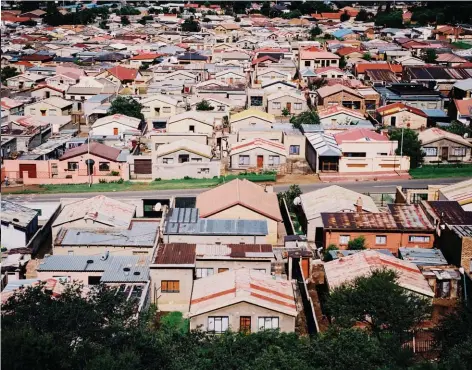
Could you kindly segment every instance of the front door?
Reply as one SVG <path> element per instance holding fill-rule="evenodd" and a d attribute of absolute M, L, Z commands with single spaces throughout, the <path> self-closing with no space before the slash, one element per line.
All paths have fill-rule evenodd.
<path fill-rule="evenodd" d="M 36 164 L 20 164 L 19 166 L 20 178 L 23 178 L 23 173 L 24 171 L 28 172 L 28 177 L 31 178 L 37 178 Z"/>
<path fill-rule="evenodd" d="M 443 160 L 447 160 L 448 158 L 448 149 L 450 148 L 446 147 L 442 147 L 441 154 L 441 159 Z"/>
<path fill-rule="evenodd" d="M 57 163 L 52 163 L 51 166 L 51 170 L 52 176 L 57 176 L 58 174 L 58 167 Z"/>
<path fill-rule="evenodd" d="M 240 319 L 240 332 L 247 333 L 251 333 L 251 317 L 249 316 L 241 316 Z"/>
<path fill-rule="evenodd" d="M 118 135 L 118 128 L 113 128 L 113 135 Z"/>
<path fill-rule="evenodd" d="M 291 113 L 291 104 L 289 101 L 286 105 L 286 107 L 289 113 Z"/>
<path fill-rule="evenodd" d="M 259 156 L 257 156 L 257 168 L 263 168 L 264 161 L 264 157 L 261 155 Z"/>

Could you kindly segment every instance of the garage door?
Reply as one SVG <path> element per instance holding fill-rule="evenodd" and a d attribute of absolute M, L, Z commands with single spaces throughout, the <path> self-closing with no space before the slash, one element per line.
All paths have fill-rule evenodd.
<path fill-rule="evenodd" d="M 135 159 L 134 162 L 134 173 L 137 174 L 152 174 L 152 163 L 151 159 Z"/>
<path fill-rule="evenodd" d="M 23 178 L 23 171 L 27 171 L 28 173 L 28 177 L 31 178 L 37 178 L 36 164 L 20 164 L 19 167 L 20 174 L 20 178 Z"/>

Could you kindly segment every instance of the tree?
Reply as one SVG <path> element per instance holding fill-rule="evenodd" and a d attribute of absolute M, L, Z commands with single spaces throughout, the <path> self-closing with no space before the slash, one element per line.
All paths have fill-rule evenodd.
<path fill-rule="evenodd" d="M 310 34 L 310 39 L 313 40 L 317 37 L 322 34 L 322 31 L 320 27 L 318 26 L 314 27 L 312 27 L 309 32 Z"/>
<path fill-rule="evenodd" d="M 372 59 L 372 57 L 370 53 L 368 52 L 367 52 L 363 54 L 362 59 L 366 60 L 367 61 L 371 61 Z"/>
<path fill-rule="evenodd" d="M 394 270 L 382 269 L 374 270 L 370 276 L 361 276 L 334 289 L 328 298 L 327 307 L 336 327 L 351 328 L 357 323 L 363 323 L 370 333 L 379 340 L 387 341 L 391 338 L 398 342 L 404 340 L 407 332 L 416 328 L 427 318 L 432 304 L 418 295 L 410 293 L 398 285 L 398 277 Z M 388 332 L 391 337 L 382 334 Z"/>
<path fill-rule="evenodd" d="M 366 242 L 365 237 L 361 235 L 361 236 L 349 241 L 348 244 L 348 250 L 362 250 L 366 249 Z"/>
<path fill-rule="evenodd" d="M 366 10 L 365 9 L 361 9 L 357 15 L 356 14 L 355 21 L 363 22 L 366 22 L 368 19 L 368 15 Z"/>
<path fill-rule="evenodd" d="M 120 114 L 136 118 L 143 120 L 144 118 L 143 114 L 141 113 L 142 105 L 131 97 L 125 97 L 119 96 L 114 100 L 112 101 L 111 106 L 108 111 L 108 115 Z"/>
<path fill-rule="evenodd" d="M 202 22 L 206 23 L 211 22 L 211 19 L 207 18 L 209 17 L 204 17 L 202 21 Z"/>
<path fill-rule="evenodd" d="M 294 199 L 298 197 L 302 194 L 302 191 L 299 185 L 293 184 L 294 185 L 290 185 L 289 189 L 287 191 L 278 193 L 277 196 L 278 196 L 279 204 L 282 204 L 282 198 L 284 198 L 288 207 L 290 211 L 295 211 L 299 206 L 294 205 Z"/>
<path fill-rule="evenodd" d="M 403 28 L 403 21 L 402 12 L 400 11 L 388 12 L 384 11 L 386 12 L 378 12 L 375 19 L 375 25 L 381 27 Z"/>
<path fill-rule="evenodd" d="M 459 135 L 463 137 L 467 134 L 467 137 L 470 138 L 472 137 L 472 128 L 470 125 L 468 126 L 459 121 L 455 120 L 453 120 L 449 126 L 445 126 L 443 129 L 446 131 Z"/>
<path fill-rule="evenodd" d="M 1 75 L 1 81 L 2 83 L 6 83 L 6 80 L 9 78 L 14 77 L 20 74 L 16 68 L 10 66 L 6 66 L 2 68 L 0 73 Z"/>
<path fill-rule="evenodd" d="M 426 63 L 433 63 L 435 62 L 437 58 L 437 54 L 435 50 L 433 49 L 427 49 L 425 55 L 424 59 Z"/>
<path fill-rule="evenodd" d="M 394 129 L 390 134 L 390 140 L 394 140 L 398 141 L 398 147 L 396 150 L 396 154 L 398 155 L 402 154 L 410 157 L 410 168 L 416 168 L 420 166 L 423 162 L 425 154 L 421 147 L 421 142 L 418 137 L 418 133 L 410 129 L 407 128 L 403 129 Z M 403 132 L 403 146 L 402 143 L 402 130 Z"/>
<path fill-rule="evenodd" d="M 210 105 L 210 104 L 207 100 L 203 99 L 203 100 L 196 104 L 196 110 L 199 111 L 210 111 L 214 110 L 214 107 Z"/>
<path fill-rule="evenodd" d="M 290 121 L 292 124 L 294 128 L 301 128 L 302 123 L 303 124 L 320 124 L 320 119 L 317 112 L 312 110 L 308 110 L 296 116 L 293 116 Z"/>
<path fill-rule="evenodd" d="M 282 110 L 282 116 L 286 117 L 290 115 L 290 112 L 287 107 L 284 107 Z"/>
<path fill-rule="evenodd" d="M 194 20 L 194 17 L 192 16 L 188 19 L 187 19 L 182 23 L 181 30 L 185 32 L 199 32 L 200 30 L 200 26 L 198 22 Z"/>
<path fill-rule="evenodd" d="M 339 62 L 339 66 L 342 70 L 343 69 L 346 67 L 347 63 L 346 59 L 344 55 L 343 54 L 340 58 Z"/>
<path fill-rule="evenodd" d="M 121 16 L 121 24 L 124 26 L 126 26 L 130 24 L 131 23 L 128 17 L 126 16 Z"/>
<path fill-rule="evenodd" d="M 328 262 L 332 260 L 331 254 L 328 252 L 335 250 L 339 250 L 338 246 L 337 246 L 334 244 L 330 244 L 327 248 L 323 250 L 323 260 L 326 262 Z"/>
<path fill-rule="evenodd" d="M 346 10 L 345 12 L 341 14 L 340 19 L 341 22 L 345 22 L 349 20 L 350 19 L 350 15 L 349 15 Z"/>

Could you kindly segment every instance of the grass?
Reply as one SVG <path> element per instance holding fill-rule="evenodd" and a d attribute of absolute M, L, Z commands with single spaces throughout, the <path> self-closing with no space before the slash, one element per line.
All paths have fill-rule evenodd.
<path fill-rule="evenodd" d="M 208 179 L 196 179 L 192 178 L 171 180 L 163 180 L 147 182 L 138 182 L 124 181 L 121 183 L 101 183 L 93 184 L 90 188 L 88 184 L 72 184 L 50 185 L 40 185 L 37 190 L 25 189 L 9 192 L 13 194 L 55 193 L 75 193 L 98 192 L 144 191 L 149 190 L 167 190 L 190 189 L 206 188 L 213 187 L 218 185 L 238 178 L 245 179 L 256 182 L 271 182 L 276 180 L 276 173 L 265 173 L 263 174 L 249 174 L 231 175 Z"/>
<path fill-rule="evenodd" d="M 468 164 L 456 164 L 445 165 L 441 164 L 439 165 L 424 165 L 420 168 L 412 169 L 409 172 L 411 176 L 415 179 L 429 179 L 436 178 L 459 177 L 472 177 L 472 165 Z"/>

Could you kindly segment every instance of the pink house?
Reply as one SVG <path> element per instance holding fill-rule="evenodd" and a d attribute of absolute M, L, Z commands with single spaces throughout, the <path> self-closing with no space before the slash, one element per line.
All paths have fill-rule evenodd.
<path fill-rule="evenodd" d="M 93 160 L 93 167 L 92 180 L 95 184 L 101 179 L 108 181 L 122 179 L 129 180 L 129 170 L 126 156 L 121 156 L 121 150 L 96 142 L 92 142 L 89 149 L 87 144 L 69 150 L 57 160 L 4 160 L 4 166 L 5 174 L 9 177 L 10 183 L 21 182 L 26 185 L 41 184 L 70 184 L 87 183 L 89 180 L 86 161 Z"/>

